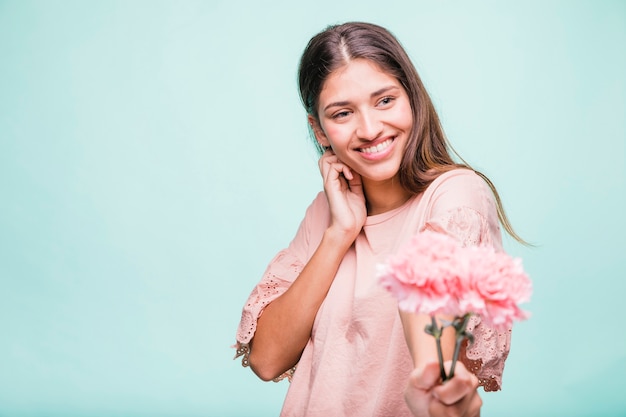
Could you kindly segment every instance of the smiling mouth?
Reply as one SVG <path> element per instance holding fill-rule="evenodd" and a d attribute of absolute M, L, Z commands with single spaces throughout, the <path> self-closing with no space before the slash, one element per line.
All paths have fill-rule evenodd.
<path fill-rule="evenodd" d="M 395 138 L 390 138 L 374 146 L 366 147 L 358 149 L 359 152 L 367 154 L 373 154 L 378 153 L 383 151 L 390 146 L 394 139 Z"/>

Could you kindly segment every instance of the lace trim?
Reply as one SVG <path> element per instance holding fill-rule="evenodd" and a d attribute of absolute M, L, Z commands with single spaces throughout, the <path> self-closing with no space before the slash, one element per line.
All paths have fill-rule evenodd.
<path fill-rule="evenodd" d="M 282 374 L 278 377 L 273 379 L 272 381 L 275 382 L 279 382 L 286 378 L 290 384 L 294 375 L 298 365 L 294 365 L 292 368 Z"/>
<path fill-rule="evenodd" d="M 259 284 L 254 289 L 250 295 L 243 309 L 236 339 L 238 343 L 248 343 L 252 338 L 256 330 L 257 321 L 266 306 L 285 292 L 299 274 L 303 268 L 303 264 L 293 255 L 286 251 L 281 251 L 271 262 Z"/>
<path fill-rule="evenodd" d="M 489 225 L 487 219 L 481 213 L 470 207 L 463 206 L 452 209 L 441 216 L 427 222 L 423 228 L 446 234 L 458 240 L 463 247 L 483 245 L 489 246 L 493 245 L 491 234 L 489 232 Z"/>
<path fill-rule="evenodd" d="M 233 359 L 234 360 L 235 360 L 240 357 L 243 356 L 242 361 L 242 366 L 245 367 L 249 367 L 249 355 L 250 351 L 249 344 L 247 343 L 239 343 L 236 345 L 232 347 L 236 348 L 236 353 Z"/>
<path fill-rule="evenodd" d="M 249 367 L 250 365 L 249 361 L 250 347 L 248 343 L 239 343 L 232 347 L 236 348 L 236 353 L 233 359 L 234 360 L 242 356 L 242 367 Z M 293 367 L 274 379 L 271 380 L 276 383 L 281 381 L 286 378 L 287 378 L 290 383 L 296 370 L 297 366 L 298 365 L 294 365 Z"/>

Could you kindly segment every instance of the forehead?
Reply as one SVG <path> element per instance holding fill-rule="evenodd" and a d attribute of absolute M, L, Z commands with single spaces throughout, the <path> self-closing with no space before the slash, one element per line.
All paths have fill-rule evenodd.
<path fill-rule="evenodd" d="M 340 67 L 331 73 L 324 83 L 320 96 L 320 103 L 336 99 L 347 100 L 356 99 L 363 95 L 368 96 L 373 92 L 379 90 L 381 87 L 393 85 L 402 87 L 395 77 L 391 75 L 374 62 L 364 59 L 355 59 Z"/>

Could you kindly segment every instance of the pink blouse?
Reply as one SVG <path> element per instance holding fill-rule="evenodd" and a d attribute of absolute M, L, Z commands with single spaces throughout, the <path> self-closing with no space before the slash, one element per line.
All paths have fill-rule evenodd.
<path fill-rule="evenodd" d="M 493 194 L 483 179 L 469 169 L 456 169 L 440 176 L 422 193 L 412 198 L 399 208 L 367 218 L 363 229 L 343 259 L 325 300 L 318 311 L 309 340 L 296 367 L 276 380 L 288 377 L 291 382 L 281 414 L 282 417 L 375 416 L 412 416 L 404 401 L 403 394 L 412 365 L 395 299 L 377 284 L 375 278 L 376 264 L 383 262 L 414 234 L 429 229 L 453 236 L 464 245 L 487 245 L 502 250 L 500 229 Z M 243 365 L 248 366 L 249 343 L 255 332 L 257 320 L 266 305 L 283 293 L 297 277 L 318 246 L 330 220 L 328 204 L 324 193 L 320 193 L 309 207 L 293 241 L 271 261 L 260 282 L 253 290 L 244 308 L 237 334 L 237 356 L 243 356 Z M 474 334 L 475 342 L 462 352 L 461 359 L 469 369 L 477 375 L 485 391 L 499 390 L 505 360 L 509 352 L 510 331 L 498 332 L 486 327 L 478 317 L 472 317 L 468 330 Z"/>

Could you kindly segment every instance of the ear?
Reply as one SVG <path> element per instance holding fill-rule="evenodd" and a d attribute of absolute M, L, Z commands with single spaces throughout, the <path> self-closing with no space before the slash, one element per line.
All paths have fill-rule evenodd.
<path fill-rule="evenodd" d="M 308 115 L 308 122 L 314 134 L 317 141 L 323 148 L 330 147 L 330 143 L 327 138 L 320 124 L 312 115 Z"/>

